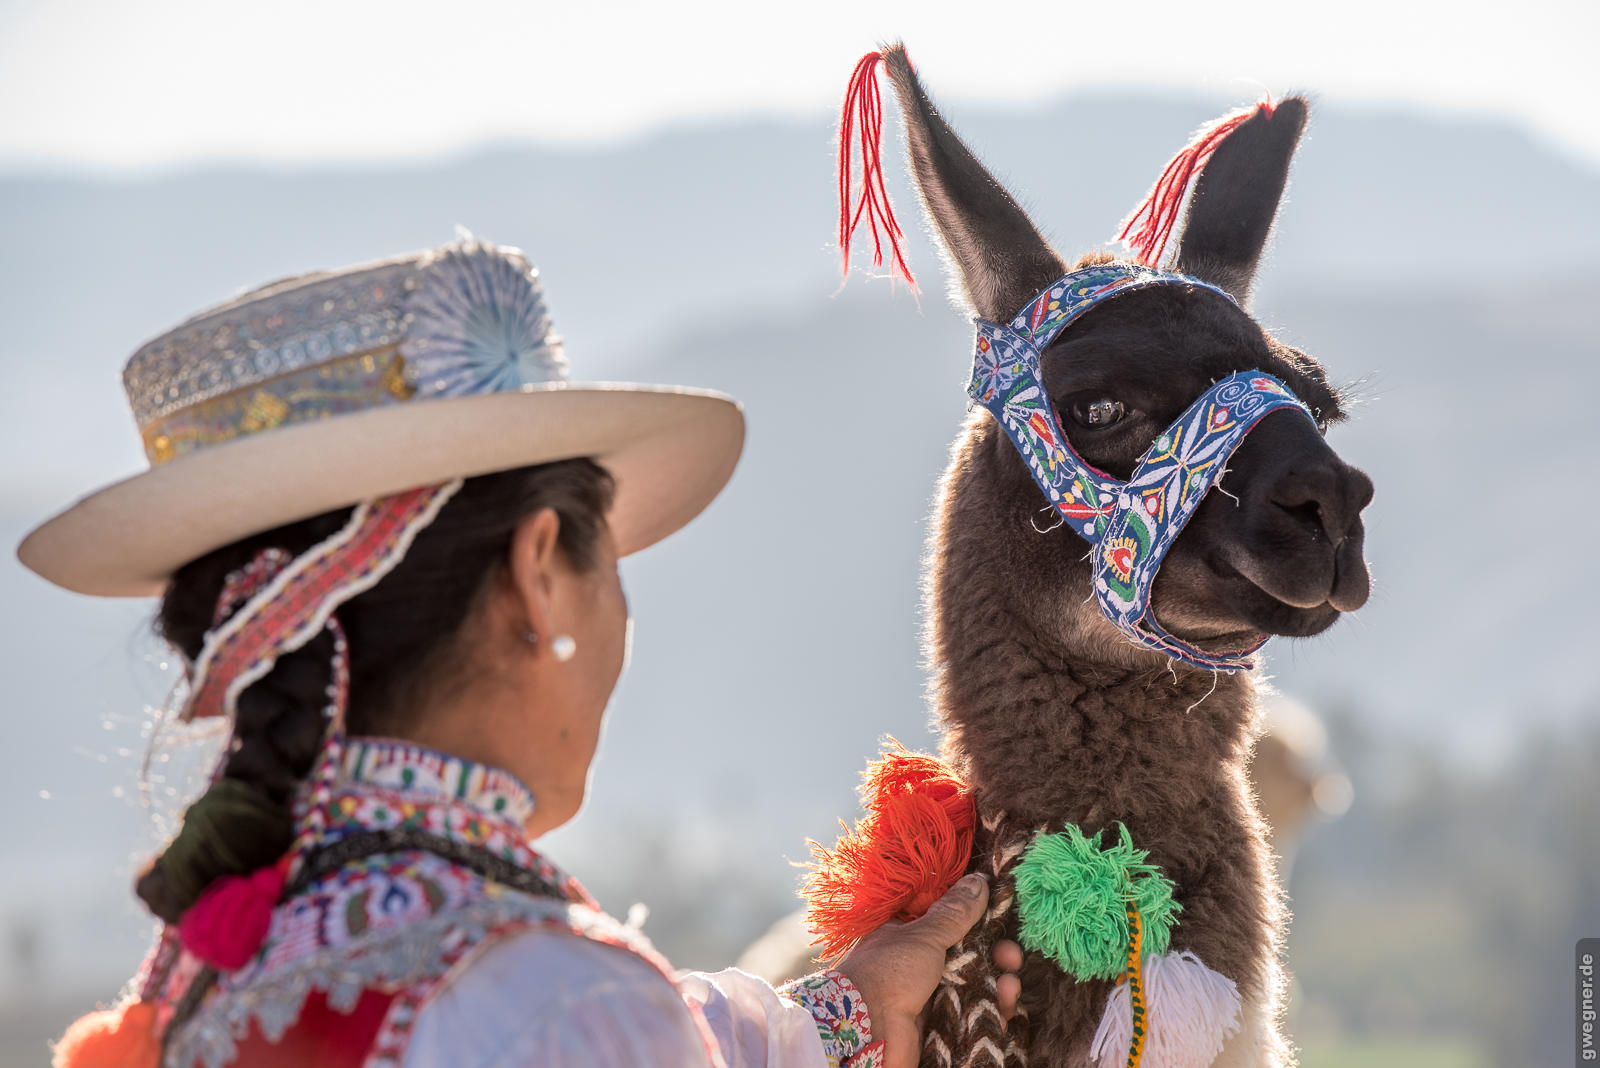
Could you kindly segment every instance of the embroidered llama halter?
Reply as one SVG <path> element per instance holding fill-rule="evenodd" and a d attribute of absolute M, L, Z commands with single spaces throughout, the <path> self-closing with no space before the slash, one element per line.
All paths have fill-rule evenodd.
<path fill-rule="evenodd" d="M 1005 325 L 976 319 L 976 350 L 969 395 L 993 414 L 1026 463 L 1036 483 L 1067 524 L 1093 546 L 1095 598 L 1107 618 L 1134 641 L 1190 665 L 1229 672 L 1250 668 L 1250 656 L 1264 641 L 1236 653 L 1209 653 L 1165 631 L 1151 611 L 1151 588 L 1162 559 L 1224 470 L 1227 460 L 1265 415 L 1291 407 L 1313 418 L 1302 402 L 1277 378 L 1258 370 L 1236 373 L 1213 384 L 1153 442 L 1126 483 L 1090 466 L 1074 449 L 1063 430 L 1045 386 L 1040 354 L 1065 328 L 1101 302 L 1121 294 L 1156 285 L 1181 285 L 1211 290 L 1233 301 L 1225 291 L 1192 277 L 1133 264 L 1109 263 L 1069 272 L 1037 296 Z"/>

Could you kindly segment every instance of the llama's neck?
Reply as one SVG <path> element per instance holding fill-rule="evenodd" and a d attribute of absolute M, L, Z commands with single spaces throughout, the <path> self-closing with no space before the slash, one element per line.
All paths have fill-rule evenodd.
<path fill-rule="evenodd" d="M 940 627 L 938 712 L 945 728 L 945 750 L 977 789 L 983 806 L 1040 824 L 1077 823 L 1089 832 L 1120 820 L 1128 825 L 1248 820 L 1247 804 L 1242 812 L 1243 770 L 1254 720 L 1254 687 L 1247 676 L 1218 674 L 1152 660 L 1137 667 L 1113 666 L 1001 622 L 1002 615 L 979 616 L 975 634 L 966 627 Z"/>
<path fill-rule="evenodd" d="M 1090 834 L 1125 826 L 1134 844 L 1175 885 L 1183 911 L 1173 946 L 1196 953 L 1208 966 L 1235 980 L 1246 1000 L 1274 987 L 1273 950 L 1283 922 L 1263 826 L 1244 777 L 1253 724 L 1253 680 L 1155 663 L 1133 668 L 1112 666 L 1051 648 L 992 604 L 989 611 L 935 620 L 939 668 L 939 713 L 945 727 L 945 751 L 973 785 L 985 819 L 1004 812 L 1015 833 L 1031 828 L 1058 830 L 1070 822 Z M 964 619 L 967 627 L 950 627 L 950 618 Z"/>

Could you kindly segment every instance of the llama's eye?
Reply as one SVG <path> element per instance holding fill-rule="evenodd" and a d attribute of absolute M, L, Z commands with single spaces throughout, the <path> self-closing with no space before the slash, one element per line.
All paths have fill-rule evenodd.
<path fill-rule="evenodd" d="M 1075 402 L 1071 408 L 1071 415 L 1080 425 L 1092 429 L 1103 429 L 1120 421 L 1125 415 L 1124 405 L 1119 401 L 1107 397 Z"/>

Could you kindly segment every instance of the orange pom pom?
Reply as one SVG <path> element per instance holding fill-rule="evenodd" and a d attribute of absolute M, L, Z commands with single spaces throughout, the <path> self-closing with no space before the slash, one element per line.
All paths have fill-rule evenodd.
<path fill-rule="evenodd" d="M 841 823 L 843 832 L 832 851 L 812 841 L 813 862 L 801 894 L 808 901 L 808 925 L 827 959 L 837 959 L 868 933 L 892 919 L 907 921 L 918 918 L 964 874 L 970 864 L 976 818 L 975 806 L 967 786 L 946 763 L 931 756 L 909 752 L 891 737 L 893 750 L 867 768 L 860 793 L 867 815 L 851 829 Z"/>
<path fill-rule="evenodd" d="M 156 1033 L 156 1012 L 153 1002 L 132 1001 L 119 1008 L 91 1013 L 73 1022 L 54 1046 L 53 1068 L 158 1068 L 162 1048 Z"/>

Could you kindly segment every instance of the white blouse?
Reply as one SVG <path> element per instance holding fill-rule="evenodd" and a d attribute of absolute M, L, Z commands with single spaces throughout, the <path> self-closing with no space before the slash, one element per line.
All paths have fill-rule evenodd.
<path fill-rule="evenodd" d="M 815 1022 L 806 1009 L 778 995 L 764 981 L 732 968 L 716 973 L 681 973 L 676 988 L 649 963 L 627 951 L 560 930 L 533 929 L 513 935 L 493 946 L 435 994 L 418 1016 L 404 1064 L 408 1068 L 525 1068 L 536 1065 L 612 1068 L 703 1066 L 707 1063 L 705 1048 L 685 1002 L 698 1002 L 730 1068 L 828 1068 Z"/>

